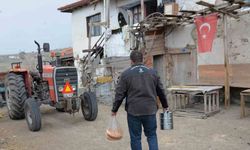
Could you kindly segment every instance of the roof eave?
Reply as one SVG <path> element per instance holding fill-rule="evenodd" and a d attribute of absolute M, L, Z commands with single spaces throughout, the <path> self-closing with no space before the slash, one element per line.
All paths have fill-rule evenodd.
<path fill-rule="evenodd" d="M 71 13 L 75 10 L 82 7 L 87 6 L 90 4 L 90 0 L 80 0 L 82 1 L 78 1 L 67 5 L 62 7 L 58 8 L 58 10 L 64 13 Z"/>

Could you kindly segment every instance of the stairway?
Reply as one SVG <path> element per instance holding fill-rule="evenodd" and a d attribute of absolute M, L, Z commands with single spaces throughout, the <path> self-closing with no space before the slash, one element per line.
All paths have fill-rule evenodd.
<path fill-rule="evenodd" d="M 84 50 L 81 52 L 86 53 L 90 52 L 91 54 L 90 53 L 91 58 L 90 59 L 91 63 L 95 62 L 98 58 L 99 61 L 98 57 L 98 55 L 100 59 L 103 58 L 104 50 L 103 46 L 104 48 L 105 38 L 104 33 L 102 33 L 102 34 L 94 45 L 90 50 Z M 83 56 L 85 57 L 81 60 L 83 64 L 83 66 L 86 66 L 88 62 L 87 59 L 88 59 L 88 55 L 85 55 L 87 56 Z"/>

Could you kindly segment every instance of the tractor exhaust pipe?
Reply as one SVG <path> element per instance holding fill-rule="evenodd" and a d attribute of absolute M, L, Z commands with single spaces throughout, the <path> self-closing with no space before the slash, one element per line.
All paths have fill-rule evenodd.
<path fill-rule="evenodd" d="M 42 59 L 41 50 L 39 43 L 36 41 L 34 41 L 38 48 L 37 51 L 38 49 L 38 56 L 37 54 L 38 64 L 38 68 L 37 68 L 39 72 L 41 79 L 43 79 L 43 75 L 42 77 L 43 71 L 43 63 Z"/>

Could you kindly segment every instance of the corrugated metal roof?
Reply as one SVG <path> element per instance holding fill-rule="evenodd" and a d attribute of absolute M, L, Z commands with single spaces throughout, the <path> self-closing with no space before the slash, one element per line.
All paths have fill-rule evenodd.
<path fill-rule="evenodd" d="M 73 11 L 74 10 L 81 7 L 86 6 L 90 4 L 91 0 L 82 0 L 75 2 L 64 6 L 57 9 L 60 10 L 62 12 L 72 13 Z"/>
<path fill-rule="evenodd" d="M 62 58 L 73 57 L 73 49 L 71 48 L 66 48 L 61 51 L 61 56 Z"/>

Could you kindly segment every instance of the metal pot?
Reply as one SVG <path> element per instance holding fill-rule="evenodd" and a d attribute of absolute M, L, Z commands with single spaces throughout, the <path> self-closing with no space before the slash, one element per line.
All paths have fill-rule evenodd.
<path fill-rule="evenodd" d="M 173 129 L 173 113 L 168 111 L 167 112 L 161 113 L 160 114 L 160 124 L 161 130 L 169 130 Z"/>

